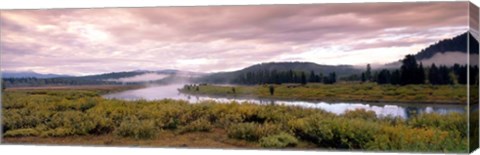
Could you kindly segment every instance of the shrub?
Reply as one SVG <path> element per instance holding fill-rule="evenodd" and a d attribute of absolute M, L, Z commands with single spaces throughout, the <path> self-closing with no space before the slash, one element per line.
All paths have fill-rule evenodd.
<path fill-rule="evenodd" d="M 373 111 L 368 111 L 364 109 L 356 109 L 354 110 L 347 110 L 343 115 L 344 117 L 349 118 L 358 118 L 366 120 L 376 120 L 377 118 L 376 113 Z"/>
<path fill-rule="evenodd" d="M 74 135 L 74 129 L 70 128 L 60 127 L 59 128 L 51 129 L 46 131 L 41 134 L 42 137 L 62 137 Z"/>
<path fill-rule="evenodd" d="M 242 139 L 250 141 L 254 141 L 258 140 L 259 136 L 257 131 L 259 127 L 258 127 L 259 125 L 255 123 L 238 123 L 240 124 L 231 125 L 227 130 L 228 136 L 232 138 L 238 139 Z"/>
<path fill-rule="evenodd" d="M 359 149 L 364 148 L 366 143 L 374 139 L 375 135 L 378 130 L 375 123 L 359 119 L 330 118 L 327 118 L 318 115 L 291 121 L 289 124 L 294 133 L 300 138 L 306 141 L 316 144 L 321 147 L 329 147 L 351 149 Z"/>
<path fill-rule="evenodd" d="M 444 115 L 434 113 L 431 113 L 427 114 L 421 114 L 409 119 L 407 123 L 411 126 L 417 128 L 427 128 L 431 127 L 440 129 L 445 131 L 454 132 L 459 132 L 462 137 L 466 137 L 467 135 L 467 127 L 468 125 L 467 118 L 466 114 L 452 113 Z"/>
<path fill-rule="evenodd" d="M 90 114 L 89 113 L 89 118 L 93 121 L 95 122 L 93 128 L 92 127 L 89 131 L 89 134 L 97 134 L 95 135 L 105 134 L 109 133 L 113 131 L 115 127 L 113 122 L 108 118 L 99 116 L 98 115 Z"/>
<path fill-rule="evenodd" d="M 465 150 L 460 147 L 465 147 L 466 145 L 459 137 L 444 131 L 440 131 L 432 129 L 426 129 L 410 128 L 403 126 L 383 126 L 380 132 L 377 133 L 374 140 L 366 144 L 367 148 L 371 150 L 378 150 L 401 151 L 407 150 L 410 151 L 429 151 L 440 150 L 444 151 L 449 150 Z"/>
<path fill-rule="evenodd" d="M 250 141 L 256 141 L 263 137 L 272 135 L 280 133 L 282 131 L 279 125 L 268 123 L 263 124 L 253 123 L 238 123 L 240 124 L 231 125 L 227 130 L 228 136 L 232 138 L 238 139 L 242 139 Z"/>
<path fill-rule="evenodd" d="M 365 143 L 366 144 L 374 139 L 379 130 L 378 126 L 380 125 L 373 122 L 363 120 L 355 119 L 348 120 L 342 119 L 336 119 L 333 124 L 333 128 L 334 136 L 330 144 L 339 148 L 354 149 L 366 149 Z"/>
<path fill-rule="evenodd" d="M 84 112 L 89 109 L 94 107 L 96 104 L 96 102 L 92 99 L 89 100 L 83 103 L 81 103 L 79 109 Z"/>
<path fill-rule="evenodd" d="M 198 131 L 202 132 L 206 132 L 211 131 L 213 127 L 211 123 L 206 119 L 205 118 L 201 118 L 194 121 L 183 127 L 182 128 L 180 131 L 181 133 L 188 132 Z"/>
<path fill-rule="evenodd" d="M 260 145 L 263 147 L 274 148 L 278 148 L 293 147 L 297 145 L 298 144 L 298 140 L 293 136 L 287 133 L 283 133 L 285 132 L 275 135 L 264 137 L 260 139 Z"/>
<path fill-rule="evenodd" d="M 157 133 L 157 129 L 155 128 L 155 124 L 153 121 L 143 120 L 139 120 L 135 117 L 131 117 L 133 118 L 127 118 L 123 121 L 122 122 L 119 127 L 115 129 L 114 134 L 121 137 L 127 137 L 137 139 L 152 139 L 156 137 Z"/>
<path fill-rule="evenodd" d="M 328 118 L 322 118 L 321 116 L 317 115 L 313 115 L 308 117 L 294 120 L 290 121 L 288 124 L 291 129 L 295 134 L 297 136 L 303 140 L 319 145 L 324 146 L 325 141 L 332 139 L 334 135 L 333 131 L 330 124 L 333 122 L 329 121 L 324 121 L 330 119 Z"/>
<path fill-rule="evenodd" d="M 58 112 L 52 116 L 50 121 L 45 124 L 51 129 L 62 128 L 66 128 L 71 130 L 71 134 L 78 135 L 85 135 L 87 134 L 96 127 L 97 123 L 92 117 L 90 117 L 86 114 L 79 111 L 65 111 L 63 112 Z"/>
<path fill-rule="evenodd" d="M 33 136 L 38 136 L 40 134 L 39 131 L 36 130 L 31 128 L 26 128 L 28 129 L 19 129 L 7 131 L 4 135 L 6 137 L 16 137 Z"/>

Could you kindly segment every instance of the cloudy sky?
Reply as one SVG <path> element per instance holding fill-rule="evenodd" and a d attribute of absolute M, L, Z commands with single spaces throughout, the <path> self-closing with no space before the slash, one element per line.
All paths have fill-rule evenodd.
<path fill-rule="evenodd" d="M 398 60 L 407 54 L 416 52 L 439 40 L 456 36 L 468 30 L 468 2 L 449 2 L 447 3 L 379 3 L 355 4 L 282 5 L 248 6 L 128 8 L 37 10 L 2 10 L 0 16 L 0 37 L 1 71 L 35 71 L 41 73 L 56 73 L 76 75 L 84 75 L 117 71 L 175 69 L 204 72 L 229 71 L 239 69 L 262 62 L 297 61 L 307 61 L 323 64 L 336 65 L 340 64 L 363 65 L 368 63 L 381 64 Z"/>

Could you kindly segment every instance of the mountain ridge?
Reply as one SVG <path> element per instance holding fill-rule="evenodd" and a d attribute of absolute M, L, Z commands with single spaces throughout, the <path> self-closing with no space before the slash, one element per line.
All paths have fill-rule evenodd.
<path fill-rule="evenodd" d="M 39 73 L 32 71 L 2 71 L 1 73 L 1 77 L 4 78 L 49 78 L 66 77 L 71 77 L 71 75 L 58 74 L 54 74 L 50 73 L 46 74 Z"/>

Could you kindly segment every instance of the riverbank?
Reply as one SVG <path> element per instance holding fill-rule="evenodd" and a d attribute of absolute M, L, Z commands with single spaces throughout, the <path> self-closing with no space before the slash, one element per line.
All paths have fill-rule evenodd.
<path fill-rule="evenodd" d="M 236 148 L 277 148 L 300 149 L 349 149 L 379 151 L 466 152 L 468 140 L 467 131 L 467 114 L 451 113 L 444 115 L 434 113 L 416 115 L 408 119 L 404 119 L 388 117 L 378 118 L 374 112 L 362 110 L 348 111 L 341 115 L 337 115 L 320 109 L 306 109 L 301 107 L 239 103 L 220 104 L 212 101 L 206 101 L 194 104 L 179 100 L 129 101 L 102 98 L 96 90 L 11 90 L 2 94 L 3 134 L 5 143 L 55 144 L 72 144 L 85 145 L 183 147 Z"/>
<path fill-rule="evenodd" d="M 326 84 L 318 84 L 314 83 L 305 85 L 293 84 L 271 85 L 239 86 L 198 85 L 191 87 L 185 87 L 180 90 L 183 93 L 199 95 L 232 97 L 245 98 L 274 99 L 285 100 L 317 101 L 336 102 L 366 102 L 401 103 L 417 103 L 440 104 L 459 104 L 466 105 L 467 101 L 467 89 L 466 85 L 441 85 L 437 86 L 431 85 L 408 85 L 404 86 L 388 85 L 380 85 L 373 83 L 341 83 L 328 85 Z M 270 86 L 273 86 L 273 92 L 272 94 Z"/>

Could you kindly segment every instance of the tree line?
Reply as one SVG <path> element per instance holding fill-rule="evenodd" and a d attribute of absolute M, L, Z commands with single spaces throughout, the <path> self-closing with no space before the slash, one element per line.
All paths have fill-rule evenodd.
<path fill-rule="evenodd" d="M 39 78 L 30 77 L 26 78 L 3 78 L 2 81 L 2 90 L 3 88 L 14 87 L 28 87 L 35 86 L 56 85 L 96 85 L 115 84 L 120 84 L 122 83 L 112 81 L 96 80 L 87 79 L 75 78 L 45 78 L 47 79 Z"/>
<path fill-rule="evenodd" d="M 323 75 L 322 73 L 315 73 L 313 70 L 309 72 L 289 70 L 288 71 L 266 70 L 260 70 L 262 71 L 247 72 L 240 75 L 233 79 L 232 83 L 252 85 L 253 84 L 272 84 L 295 83 L 301 84 L 314 83 L 319 83 L 332 84 L 337 82 L 337 76 L 335 72 L 332 72 L 327 75 Z"/>
<path fill-rule="evenodd" d="M 417 61 L 414 55 L 406 55 L 404 59 L 402 59 L 400 68 L 396 69 L 384 69 L 373 71 L 369 63 L 366 68 L 366 70 L 360 74 L 354 74 L 346 77 L 338 78 L 335 72 L 325 75 L 312 71 L 308 72 L 291 70 L 286 71 L 268 70 L 262 70 L 251 72 L 246 72 L 234 78 L 232 83 L 249 85 L 258 84 L 272 84 L 295 83 L 301 84 L 312 83 L 334 84 L 339 80 L 348 81 L 375 82 L 379 84 L 405 85 L 412 84 L 429 84 L 436 85 L 459 84 L 467 84 L 467 73 L 470 69 L 470 78 L 472 83 L 478 83 L 478 66 L 472 66 L 455 64 L 452 66 L 440 65 L 432 64 L 428 66 L 425 66 Z"/>
<path fill-rule="evenodd" d="M 428 84 L 437 85 L 456 84 L 454 83 L 463 84 L 467 84 L 467 73 L 470 69 L 470 78 L 472 83 L 478 83 L 478 66 L 474 66 L 462 65 L 456 64 L 450 67 L 443 65 L 437 66 L 434 62 L 431 66 L 424 67 L 422 63 L 418 63 L 414 55 L 407 55 L 402 61 L 401 69 L 396 69 L 392 70 L 384 69 L 372 73 L 370 65 L 368 64 L 365 71 L 360 76 L 356 75 L 345 79 L 351 81 L 360 80 L 363 82 L 375 82 L 379 84 L 408 85 L 406 84 Z"/>

